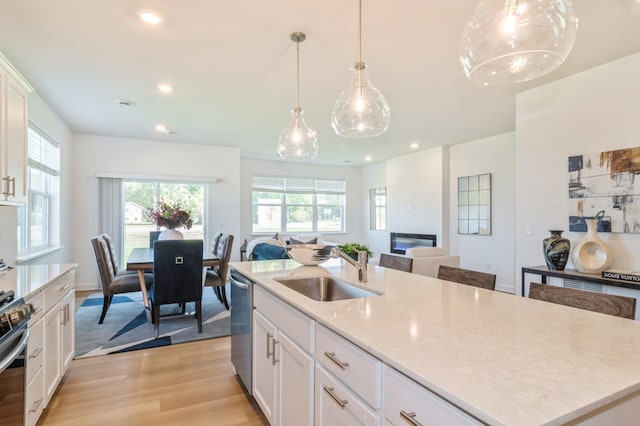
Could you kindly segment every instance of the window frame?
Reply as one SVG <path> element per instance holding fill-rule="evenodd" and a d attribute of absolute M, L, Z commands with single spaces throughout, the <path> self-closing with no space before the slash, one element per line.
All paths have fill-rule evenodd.
<path fill-rule="evenodd" d="M 387 207 L 387 187 L 379 187 L 377 188 L 370 188 L 369 191 L 370 215 L 370 230 L 386 231 Z"/>
<path fill-rule="evenodd" d="M 28 188 L 27 201 L 17 209 L 18 223 L 17 235 L 18 243 L 18 261 L 26 261 L 47 253 L 56 248 L 54 231 L 56 226 L 51 222 L 60 215 L 53 211 L 59 204 L 55 198 L 60 191 L 55 190 L 60 186 L 60 147 L 57 141 L 31 121 L 29 120 L 27 132 L 27 170 Z M 44 206 L 41 217 L 41 221 L 43 241 L 36 245 L 32 245 L 33 208 L 41 204 L 32 202 L 34 197 L 39 198 Z M 44 190 L 40 184 L 35 188 L 33 178 L 34 173 L 40 173 L 44 175 Z M 30 155 L 38 152 L 42 158 L 35 158 Z M 37 143 L 39 147 L 33 147 L 31 143 Z M 43 144 L 49 145 L 43 148 Z"/>
<path fill-rule="evenodd" d="M 346 180 L 341 179 L 302 178 L 278 176 L 256 176 L 252 176 L 251 207 L 252 220 L 251 231 L 252 235 L 269 235 L 275 232 L 282 233 L 311 233 L 334 234 L 346 233 L 347 193 Z M 280 220 L 279 228 L 266 231 L 256 230 L 253 218 L 254 214 L 259 215 L 258 210 L 261 206 L 266 207 L 275 207 L 280 209 Z M 291 224 L 287 220 L 287 211 L 293 207 L 311 208 L 311 229 L 299 230 L 291 230 Z M 341 213 L 340 230 L 319 230 L 320 221 L 319 212 L 324 208 L 339 209 Z M 318 202 L 319 195 L 336 195 L 341 197 L 342 204 L 322 204 Z M 256 192 L 261 193 L 280 194 L 280 201 L 274 198 L 262 203 L 255 199 Z M 308 203 L 291 202 L 287 200 L 287 195 L 309 195 L 312 202 Z M 295 188 L 296 184 L 308 184 L 306 188 Z M 259 185 L 261 181 L 270 181 L 272 185 Z M 342 187 L 331 191 L 330 186 Z"/>

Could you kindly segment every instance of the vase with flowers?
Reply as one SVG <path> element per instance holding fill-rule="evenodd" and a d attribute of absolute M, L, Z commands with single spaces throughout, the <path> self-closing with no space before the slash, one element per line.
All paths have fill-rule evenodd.
<path fill-rule="evenodd" d="M 185 227 L 187 230 L 191 228 L 193 223 L 192 221 L 190 212 L 181 208 L 179 204 L 172 205 L 170 202 L 160 201 L 156 208 L 149 208 L 147 212 L 149 219 L 154 222 L 157 226 L 166 228 L 158 237 L 159 240 L 177 239 L 183 239 L 182 233 L 175 228 Z"/>

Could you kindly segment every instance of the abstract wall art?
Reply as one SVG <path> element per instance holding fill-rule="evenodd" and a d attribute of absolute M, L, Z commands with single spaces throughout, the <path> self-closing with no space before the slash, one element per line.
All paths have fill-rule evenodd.
<path fill-rule="evenodd" d="M 598 232 L 631 233 L 640 234 L 640 176 L 636 179 L 640 172 L 640 147 L 589 154 L 568 157 L 569 187 L 569 231 L 586 232 L 587 228 L 584 219 L 599 217 Z"/>

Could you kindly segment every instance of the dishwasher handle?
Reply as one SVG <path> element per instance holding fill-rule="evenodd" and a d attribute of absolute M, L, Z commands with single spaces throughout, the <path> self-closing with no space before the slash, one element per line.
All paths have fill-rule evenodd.
<path fill-rule="evenodd" d="M 250 286 L 254 284 L 250 279 L 232 270 L 230 278 L 231 284 L 243 289 L 247 290 L 251 287 Z"/>

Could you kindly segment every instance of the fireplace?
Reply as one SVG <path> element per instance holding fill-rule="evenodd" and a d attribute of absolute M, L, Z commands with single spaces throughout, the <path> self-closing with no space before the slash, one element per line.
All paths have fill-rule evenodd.
<path fill-rule="evenodd" d="M 417 247 L 436 247 L 436 235 L 432 234 L 393 233 L 392 231 L 390 239 L 390 249 L 391 253 L 405 254 L 408 248 Z"/>

